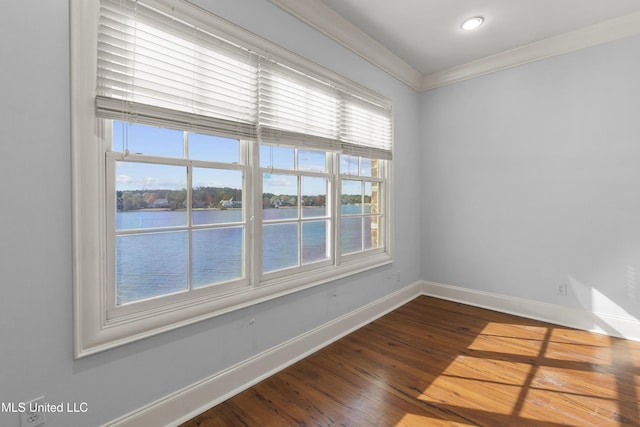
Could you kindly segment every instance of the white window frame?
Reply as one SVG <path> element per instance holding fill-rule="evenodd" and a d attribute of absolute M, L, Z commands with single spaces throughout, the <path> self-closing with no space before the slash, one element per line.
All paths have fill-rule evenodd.
<path fill-rule="evenodd" d="M 341 256 L 339 249 L 339 181 L 337 152 L 333 151 L 331 192 L 327 197 L 333 200 L 331 218 L 334 230 L 333 235 L 332 262 L 298 268 L 286 274 L 260 275 L 260 237 L 254 237 L 244 249 L 250 253 L 246 285 L 229 292 L 194 292 L 175 298 L 163 298 L 160 304 L 142 302 L 119 312 L 108 303 L 113 294 L 109 288 L 107 271 L 112 268 L 106 260 L 110 260 L 108 226 L 111 207 L 107 197 L 110 177 L 105 157 L 110 120 L 97 118 L 95 112 L 97 45 L 99 0 L 70 0 L 71 18 L 71 109 L 72 176 L 74 326 L 74 356 L 78 358 L 268 300 L 392 262 L 392 160 L 383 160 L 383 208 L 384 224 L 383 248 L 353 255 Z M 288 64 L 338 82 L 355 94 L 364 93 L 370 96 L 370 91 L 285 49 L 182 1 L 171 2 L 184 16 L 207 14 L 208 23 L 234 40 L 259 51 L 284 59 Z M 249 165 L 245 176 L 247 192 L 244 198 L 250 204 L 245 209 L 246 234 L 259 234 L 261 213 L 262 178 L 258 164 L 258 142 L 250 141 L 248 151 Z M 381 96 L 380 102 L 390 103 Z M 161 3 L 169 0 L 154 0 Z"/>
<path fill-rule="evenodd" d="M 383 160 L 379 160 L 378 171 L 378 176 L 369 176 L 362 174 L 362 162 L 363 156 L 358 156 L 358 174 L 341 173 L 340 171 L 337 186 L 341 192 L 336 199 L 341 202 L 342 196 L 341 189 L 343 180 L 356 181 L 361 183 L 364 195 L 364 187 L 367 183 L 378 183 L 379 189 L 381 199 L 378 204 L 382 212 L 372 213 L 367 213 L 363 211 L 357 214 L 340 214 L 338 219 L 341 223 L 337 226 L 341 227 L 342 218 L 361 218 L 362 222 L 362 234 L 364 239 L 365 229 L 365 218 L 370 218 L 377 217 L 382 224 L 383 232 L 376 237 L 382 241 L 380 246 L 367 249 L 362 247 L 360 251 L 353 252 L 340 255 L 342 259 L 353 259 L 369 257 L 377 253 L 384 253 L 388 237 L 387 233 L 385 233 L 387 220 L 387 211 L 388 207 L 385 201 L 388 198 L 387 194 L 388 180 L 386 179 L 389 162 Z M 339 235 L 342 230 L 339 228 Z"/>
<path fill-rule="evenodd" d="M 260 264 L 258 286 L 278 278 L 285 278 L 294 274 L 317 270 L 322 267 L 331 266 L 335 261 L 335 236 L 335 223 L 336 219 L 332 209 L 333 204 L 332 188 L 334 187 L 332 170 L 335 162 L 335 154 L 328 152 L 329 160 L 325 159 L 327 172 L 321 173 L 298 170 L 298 153 L 303 148 L 292 147 L 295 152 L 295 169 L 285 169 L 258 167 L 257 179 L 262 182 L 263 173 L 278 174 L 294 176 L 298 182 L 297 207 L 297 218 L 274 220 L 262 220 L 262 203 L 259 212 L 258 229 L 255 234 L 259 236 L 256 240 L 256 245 L 258 249 L 255 254 Z M 262 263 L 262 259 L 263 235 L 262 231 L 264 225 L 287 224 L 297 223 L 298 229 L 299 265 L 286 269 L 265 272 Z M 308 264 L 302 264 L 302 224 L 306 222 L 320 221 L 325 220 L 330 221 L 330 236 L 327 243 L 328 259 Z M 326 207 L 327 215 L 323 217 L 302 217 L 302 196 L 301 192 L 302 186 L 302 177 L 318 177 L 327 179 Z M 260 194 L 264 193 L 262 185 L 255 190 Z"/>
<path fill-rule="evenodd" d="M 248 290 L 251 282 L 248 276 L 250 269 L 247 263 L 249 259 L 251 227 L 249 219 L 252 215 L 252 207 L 249 203 L 242 207 L 244 212 L 242 221 L 230 224 L 208 224 L 196 225 L 192 224 L 192 207 L 186 207 L 187 224 L 169 228 L 182 230 L 188 232 L 191 242 L 191 231 L 207 229 L 217 229 L 242 226 L 244 230 L 243 237 L 243 265 L 244 277 L 227 282 L 212 284 L 215 290 L 206 287 L 188 289 L 185 291 L 119 305 L 116 304 L 116 291 L 115 286 L 106 286 L 106 319 L 111 322 L 141 312 L 172 304 L 176 304 L 195 299 L 205 297 L 209 294 L 223 295 Z M 241 141 L 240 152 L 241 161 L 236 164 L 232 164 L 181 158 L 158 157 L 151 155 L 129 154 L 123 160 L 122 153 L 105 148 L 106 166 L 106 187 L 105 192 L 107 217 L 106 215 L 106 267 L 106 283 L 115 283 L 116 261 L 115 252 L 116 244 L 115 240 L 117 235 L 126 235 L 143 234 L 149 232 L 162 232 L 167 230 L 152 230 L 141 231 L 134 229 L 117 230 L 115 224 L 115 217 L 111 214 L 116 212 L 115 199 L 115 186 L 110 183 L 115 183 L 115 161 L 126 161 L 151 164 L 183 166 L 188 170 L 187 188 L 192 188 L 191 181 L 193 168 L 210 168 L 241 171 L 244 177 L 242 187 L 244 195 L 251 179 L 251 171 L 246 160 L 246 141 Z M 102 142 L 103 146 L 108 146 L 112 139 L 110 129 L 106 129 Z M 187 205 L 191 206 L 191 198 L 187 197 Z M 188 137 L 183 134 L 183 145 Z M 188 190 L 188 194 L 192 195 L 192 190 Z M 103 119 L 104 123 L 111 122 Z M 185 135 L 189 131 L 182 131 Z"/>

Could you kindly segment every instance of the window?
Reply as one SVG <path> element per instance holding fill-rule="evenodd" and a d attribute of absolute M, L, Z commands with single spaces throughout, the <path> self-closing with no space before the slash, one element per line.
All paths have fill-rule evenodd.
<path fill-rule="evenodd" d="M 384 207 L 382 200 L 383 192 L 382 188 L 383 182 L 382 160 L 344 155 L 341 159 L 340 166 L 341 188 L 341 253 L 344 255 L 352 253 L 359 253 L 384 248 L 384 233 L 379 234 L 379 230 L 383 229 Z"/>
<path fill-rule="evenodd" d="M 246 276 L 247 221 L 244 209 L 245 179 L 247 175 L 247 166 L 242 143 L 237 140 L 173 129 L 112 121 L 106 145 L 112 144 L 106 152 L 108 213 L 113 221 L 108 221 L 107 273 L 108 291 L 109 314 L 115 314 L 117 310 L 130 304 L 158 297 L 184 293 L 206 287 L 215 287 L 217 293 L 227 289 L 240 289 L 248 283 Z"/>
<path fill-rule="evenodd" d="M 260 170 L 262 178 L 262 237 L 261 264 L 263 277 L 279 272 L 288 274 L 287 270 L 298 267 L 323 265 L 332 260 L 332 237 L 333 221 L 327 197 L 332 180 L 327 168 L 330 158 L 327 152 L 260 145 Z"/>
<path fill-rule="evenodd" d="M 391 262 L 389 197 L 392 139 L 390 102 L 377 94 L 190 5 L 159 0 L 72 0 L 73 162 L 74 186 L 74 287 L 76 358 L 280 295 Z"/>

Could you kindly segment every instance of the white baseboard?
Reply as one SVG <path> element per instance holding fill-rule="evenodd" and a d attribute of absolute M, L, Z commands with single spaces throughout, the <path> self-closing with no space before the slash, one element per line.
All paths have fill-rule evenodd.
<path fill-rule="evenodd" d="M 577 309 L 559 305 L 523 299 L 485 292 L 427 281 L 422 281 L 422 293 L 426 295 L 462 303 L 473 306 L 489 309 L 500 312 L 543 321 L 550 323 L 627 339 L 640 342 L 640 321 Z"/>
<path fill-rule="evenodd" d="M 640 341 L 640 322 L 628 319 L 593 313 L 552 304 L 495 294 L 426 281 L 418 281 L 394 293 L 358 309 L 240 363 L 228 369 L 187 387 L 109 423 L 102 427 L 176 426 L 200 414 L 350 333 L 421 295 L 426 295 L 478 307 L 584 330 Z"/>
<path fill-rule="evenodd" d="M 228 369 L 187 387 L 109 423 L 102 427 L 117 427 L 176 426 L 194 417 L 302 359 L 307 356 L 408 302 L 422 294 L 422 282 L 416 282 L 396 292 L 358 309 L 240 363 Z"/>

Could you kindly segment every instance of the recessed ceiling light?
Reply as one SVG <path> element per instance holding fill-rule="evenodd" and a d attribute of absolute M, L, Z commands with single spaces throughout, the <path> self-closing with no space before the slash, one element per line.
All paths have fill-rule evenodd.
<path fill-rule="evenodd" d="M 466 20 L 461 24 L 461 28 L 464 30 L 472 30 L 477 28 L 484 22 L 484 18 L 480 16 L 475 16 L 477 17 L 470 18 Z"/>

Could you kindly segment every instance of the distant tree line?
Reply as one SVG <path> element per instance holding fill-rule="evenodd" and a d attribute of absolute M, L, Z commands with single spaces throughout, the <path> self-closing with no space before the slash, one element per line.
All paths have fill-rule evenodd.
<path fill-rule="evenodd" d="M 122 211 L 127 211 L 151 208 L 178 209 L 185 209 L 187 204 L 187 189 L 178 190 L 158 189 L 151 190 L 117 191 L 117 210 Z M 222 201 L 242 201 L 242 190 L 228 187 L 198 187 L 193 190 L 192 199 L 192 208 L 222 208 Z M 278 195 L 271 193 L 263 193 L 263 208 L 297 206 L 297 195 Z M 302 196 L 302 206 L 326 206 L 326 195 L 317 195 L 315 196 Z M 357 204 L 362 203 L 362 195 L 342 195 L 342 204 Z M 364 203 L 370 203 L 370 196 L 365 196 Z"/>
<path fill-rule="evenodd" d="M 136 210 L 149 208 L 182 209 L 186 208 L 187 200 L 187 189 L 175 190 L 160 189 L 158 190 L 149 190 L 117 191 L 117 206 L 118 210 L 123 211 Z M 242 190 L 226 187 L 221 188 L 217 187 L 198 187 L 194 189 L 192 196 L 192 207 L 203 208 L 209 208 L 220 207 L 223 200 L 242 200 Z"/>
<path fill-rule="evenodd" d="M 273 193 L 263 193 L 263 208 L 278 207 L 286 207 L 297 206 L 297 196 L 293 195 L 277 195 Z M 302 206 L 326 206 L 326 195 L 308 196 L 304 196 L 302 196 Z"/>
<path fill-rule="evenodd" d="M 342 195 L 342 204 L 345 205 L 354 204 L 358 204 L 363 203 L 361 195 Z M 364 199 L 364 203 L 370 203 L 371 201 L 371 196 L 365 194 Z"/>

